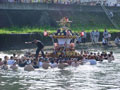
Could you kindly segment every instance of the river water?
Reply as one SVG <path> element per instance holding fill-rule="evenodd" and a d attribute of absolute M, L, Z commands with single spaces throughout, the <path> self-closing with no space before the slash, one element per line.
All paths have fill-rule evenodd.
<path fill-rule="evenodd" d="M 41 68 L 31 72 L 27 72 L 22 69 L 24 68 L 18 68 L 20 69 L 16 72 L 10 71 L 11 70 L 7 71 L 0 70 L 0 90 L 120 90 L 120 49 L 116 48 L 109 49 L 113 51 L 114 51 L 115 59 L 115 61 L 111 63 L 109 63 L 106 61 L 105 61 L 101 63 L 97 63 L 97 65 L 82 65 L 76 68 L 72 67 L 68 67 L 63 70 L 57 69 L 59 68 L 45 70 Z M 7 52 L 2 52 L 0 55 L 1 57 L 5 55 L 6 53 Z M 8 53 L 7 54 L 8 56 Z"/>

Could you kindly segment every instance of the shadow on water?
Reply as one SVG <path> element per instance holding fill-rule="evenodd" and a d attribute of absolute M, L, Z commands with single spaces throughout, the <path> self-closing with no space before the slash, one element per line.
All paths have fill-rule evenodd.
<path fill-rule="evenodd" d="M 69 80 L 70 82 L 70 80 L 73 76 L 72 77 L 73 73 L 69 70 L 59 70 L 59 74 L 58 75 L 60 79 L 58 80 L 57 80 L 56 84 L 57 82 L 57 86 L 62 88 L 66 89 L 66 87 L 68 87 L 72 84 L 68 83 Z"/>

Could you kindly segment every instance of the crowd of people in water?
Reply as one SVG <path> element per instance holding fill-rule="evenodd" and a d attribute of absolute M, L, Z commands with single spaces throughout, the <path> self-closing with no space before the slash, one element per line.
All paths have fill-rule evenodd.
<path fill-rule="evenodd" d="M 10 68 L 15 71 L 19 68 L 17 67 L 23 67 L 25 71 L 32 71 L 36 69 L 41 67 L 45 69 L 52 68 L 56 68 L 64 69 L 64 68 L 69 66 L 78 67 L 76 66 L 87 64 L 92 65 L 96 65 L 97 63 L 97 61 L 102 62 L 103 60 L 107 60 L 108 62 L 112 62 L 114 60 L 114 56 L 112 51 L 107 53 L 108 52 L 96 52 L 84 51 L 82 50 L 75 55 L 65 56 L 65 53 L 64 56 L 61 55 L 54 57 L 48 55 L 43 52 L 44 44 L 40 41 L 35 39 L 34 41 L 30 42 L 25 42 L 25 44 L 35 44 L 37 47 L 35 56 L 30 52 L 25 53 L 24 56 L 22 56 L 14 54 L 11 57 L 5 56 L 4 59 L 0 58 L 0 68 L 4 70 L 8 70 Z M 78 33 L 74 33 L 70 30 L 57 30 L 57 32 L 51 35 L 54 36 L 61 36 L 72 37 L 74 40 L 73 36 L 79 36 Z M 90 35 L 92 43 L 98 43 L 100 36 L 100 34 L 97 29 L 96 31 L 92 30 L 94 31 L 90 32 Z M 103 33 L 103 37 L 102 44 L 105 45 L 109 42 L 111 35 L 105 28 L 105 31 Z M 85 43 L 87 35 L 85 31 L 83 31 L 80 33 L 80 37 L 78 39 L 81 39 L 81 42 Z M 120 40 L 118 37 L 115 39 L 115 43 L 118 44 L 119 44 Z M 44 32 L 45 36 L 47 35 L 47 32 Z M 41 50 L 41 56 L 39 53 Z M 67 51 L 72 51 L 70 50 L 69 50 Z M 74 50 L 73 50 L 74 52 L 76 51 Z M 72 42 L 74 41 L 73 39 Z M 53 53 L 55 54 L 54 51 Z M 79 44 L 79 40 L 78 41 Z M 66 47 L 65 45 L 64 47 Z"/>
<path fill-rule="evenodd" d="M 56 67 L 60 69 L 64 69 L 66 67 L 71 66 L 76 67 L 80 65 L 88 64 L 89 63 L 91 65 L 96 65 L 97 63 L 96 61 L 102 62 L 103 60 L 107 60 L 108 62 L 112 62 L 114 59 L 113 53 L 112 51 L 107 53 L 105 52 L 97 52 L 95 53 L 87 51 L 81 51 L 79 57 L 77 58 L 67 58 L 69 57 L 64 58 L 60 57 L 56 58 L 52 58 L 51 56 L 51 58 L 47 57 L 40 57 L 37 59 L 29 52 L 25 53 L 24 56 L 22 56 L 14 54 L 12 56 L 8 57 L 9 56 L 4 56 L 3 60 L 1 57 L 0 60 L 0 68 L 4 70 L 8 70 L 11 69 L 15 71 L 18 70 L 19 66 L 20 67 L 24 68 L 25 71 L 32 71 L 34 70 L 42 67 L 44 69 L 52 68 L 56 68 Z"/>

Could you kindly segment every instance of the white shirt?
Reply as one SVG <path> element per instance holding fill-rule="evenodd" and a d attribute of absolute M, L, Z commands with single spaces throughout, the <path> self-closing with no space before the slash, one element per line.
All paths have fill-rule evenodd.
<path fill-rule="evenodd" d="M 8 60 L 7 63 L 9 65 L 13 65 L 15 62 L 15 60 Z"/>
<path fill-rule="evenodd" d="M 86 38 L 87 36 L 86 32 L 84 32 L 84 34 L 83 38 Z"/>
<path fill-rule="evenodd" d="M 103 33 L 103 36 L 106 38 L 108 38 L 108 32 L 107 31 Z"/>
<path fill-rule="evenodd" d="M 30 60 L 26 60 L 27 65 L 28 64 L 31 64 L 31 61 Z"/>
<path fill-rule="evenodd" d="M 111 34 L 108 34 L 109 39 L 111 36 Z"/>
<path fill-rule="evenodd" d="M 106 41 L 103 37 L 102 43 L 107 43 L 107 39 Z"/>
<path fill-rule="evenodd" d="M 119 44 L 120 43 L 120 39 L 119 38 L 115 38 L 115 41 L 113 41 L 117 44 Z"/>
<path fill-rule="evenodd" d="M 43 64 L 40 60 L 39 65 L 39 67 L 42 67 Z"/>
<path fill-rule="evenodd" d="M 96 33 L 92 31 L 90 34 L 91 37 L 94 37 L 94 33 Z"/>
<path fill-rule="evenodd" d="M 99 35 L 99 32 L 95 32 L 94 35 L 97 37 L 99 37 L 100 33 Z"/>
<path fill-rule="evenodd" d="M 57 67 L 57 63 L 50 63 L 50 66 L 53 68 Z"/>

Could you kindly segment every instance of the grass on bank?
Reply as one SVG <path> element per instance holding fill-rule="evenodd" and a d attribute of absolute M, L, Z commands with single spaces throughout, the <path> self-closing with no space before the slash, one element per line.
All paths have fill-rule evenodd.
<path fill-rule="evenodd" d="M 40 28 L 36 27 L 31 27 L 33 28 L 29 27 L 21 27 L 23 28 L 15 27 L 12 27 L 8 28 L 0 28 L 0 34 L 20 34 L 33 33 L 43 33 L 45 29 L 46 30 L 49 31 L 50 33 L 57 32 L 55 31 L 59 28 L 45 27 Z M 87 32 L 91 32 L 93 30 L 98 30 L 99 32 L 103 32 L 104 30 L 104 28 L 99 28 L 95 27 L 97 28 L 85 27 L 87 28 L 82 29 L 84 28 L 72 28 L 70 29 L 74 32 L 82 32 L 80 31 L 85 30 Z M 115 33 L 120 32 L 120 30 L 119 30 L 112 28 L 108 28 L 107 30 L 111 33 Z"/>

